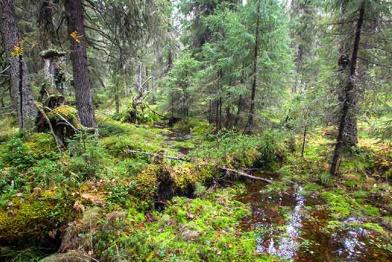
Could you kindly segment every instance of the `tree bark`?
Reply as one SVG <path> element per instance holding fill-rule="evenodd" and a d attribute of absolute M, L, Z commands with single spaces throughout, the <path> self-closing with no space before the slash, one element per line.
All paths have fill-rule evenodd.
<path fill-rule="evenodd" d="M 82 0 L 65 0 L 64 4 L 67 18 L 69 39 L 71 44 L 71 58 L 73 70 L 75 93 L 76 101 L 81 124 L 87 127 L 96 127 L 91 91 L 91 85 L 88 73 L 88 68 L 86 46 L 86 41 L 84 23 L 84 17 L 82 4 Z"/>
<path fill-rule="evenodd" d="M 247 123 L 244 132 L 248 134 L 252 133 L 253 126 L 254 122 L 255 106 L 255 101 L 257 82 L 257 66 L 258 60 L 259 42 L 259 38 L 260 16 L 260 1 L 258 1 L 257 12 L 256 26 L 255 33 L 255 44 L 254 48 L 253 65 L 253 77 L 251 94 L 250 109 Z"/>
<path fill-rule="evenodd" d="M 364 19 L 365 9 L 365 1 L 362 1 L 360 8 L 359 13 L 353 46 L 352 58 L 351 59 L 350 72 L 346 84 L 344 92 L 345 98 L 343 104 L 341 117 L 339 125 L 339 129 L 334 154 L 332 160 L 330 171 L 331 175 L 336 175 L 338 171 L 338 165 L 342 150 L 344 146 L 344 139 L 345 133 L 347 126 L 347 121 L 348 117 L 355 117 L 352 111 L 355 107 L 355 85 L 356 69 L 358 60 L 358 56 L 361 34 L 362 27 Z"/>
<path fill-rule="evenodd" d="M 115 91 L 114 89 L 115 93 L 114 95 L 115 97 L 115 109 L 117 114 L 121 113 L 120 112 L 120 102 L 119 85 L 120 85 L 119 76 L 117 75 L 115 75 L 116 79 L 115 84 Z"/>
<path fill-rule="evenodd" d="M 353 46 L 348 40 L 342 40 L 340 50 L 340 56 L 338 61 L 341 84 L 338 89 L 343 89 L 342 92 L 339 92 L 339 100 L 343 106 L 346 96 L 344 87 L 346 83 L 347 75 L 349 72 L 350 61 L 349 54 L 352 50 Z M 347 115 L 346 120 L 346 124 L 342 139 L 343 147 L 347 148 L 355 146 L 358 142 L 357 133 L 357 121 L 355 113 L 357 109 L 357 98 L 353 92 L 352 102 L 352 106 L 351 113 Z M 342 19 L 340 19 L 341 27 L 341 33 L 344 34 L 345 32 L 344 27 L 348 26 L 345 23 L 344 18 L 347 14 L 347 7 L 348 3 L 343 0 L 340 6 Z"/>
<path fill-rule="evenodd" d="M 34 103 L 33 91 L 29 82 L 27 66 L 23 58 L 22 40 L 21 35 L 17 27 L 17 24 L 15 12 L 15 0 L 0 0 L 1 19 L 0 24 L 1 22 L 0 28 L 3 40 L 4 48 L 7 54 L 9 65 L 10 63 L 11 94 L 14 108 L 16 109 L 19 126 L 21 129 L 30 130 L 34 128 L 37 115 L 37 109 Z"/>
<path fill-rule="evenodd" d="M 242 95 L 239 95 L 237 107 L 237 110 L 234 122 L 234 126 L 237 127 L 240 119 L 240 116 L 242 108 Z"/>
<path fill-rule="evenodd" d="M 306 143 L 307 129 L 307 125 L 305 125 L 303 134 L 303 138 L 301 152 L 301 156 L 303 159 L 304 155 L 305 147 Z"/>

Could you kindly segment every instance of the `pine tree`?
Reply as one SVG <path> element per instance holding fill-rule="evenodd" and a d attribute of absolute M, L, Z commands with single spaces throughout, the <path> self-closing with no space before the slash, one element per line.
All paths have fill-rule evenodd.
<path fill-rule="evenodd" d="M 65 7 L 68 25 L 68 31 L 71 48 L 71 56 L 73 71 L 75 94 L 79 117 L 82 124 L 87 127 L 95 127 L 96 125 L 95 121 L 94 110 L 91 92 L 91 85 L 89 77 L 86 47 L 86 35 L 84 25 L 84 18 L 82 2 L 81 0 L 65 0 Z"/>
<path fill-rule="evenodd" d="M 15 11 L 15 4 L 14 0 L 0 0 L 1 16 L 0 27 L 3 39 L 4 48 L 7 54 L 8 60 L 10 66 L 11 86 L 11 93 L 14 107 L 17 113 L 19 128 L 30 130 L 34 128 L 35 120 L 37 116 L 37 110 L 34 101 L 33 91 L 31 87 L 26 63 L 23 54 L 23 41 L 22 36 L 17 26 L 17 21 Z"/>

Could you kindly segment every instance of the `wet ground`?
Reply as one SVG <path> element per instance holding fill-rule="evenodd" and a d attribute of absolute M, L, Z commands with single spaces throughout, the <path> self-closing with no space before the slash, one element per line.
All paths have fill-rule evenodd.
<path fill-rule="evenodd" d="M 295 185 L 289 186 L 283 190 L 266 190 L 266 184 L 260 181 L 249 181 L 246 194 L 240 197 L 240 201 L 250 204 L 252 208 L 252 215 L 243 220 L 241 225 L 244 230 L 254 230 L 258 233 L 256 252 L 261 253 L 266 253 L 277 256 L 283 260 L 296 261 L 392 261 L 392 253 L 380 248 L 375 232 L 359 227 L 352 227 L 351 225 L 365 222 L 358 218 L 350 217 L 343 221 L 340 227 L 335 230 L 327 229 L 328 223 L 331 219 L 326 205 L 316 193 L 306 195 L 301 186 Z"/>

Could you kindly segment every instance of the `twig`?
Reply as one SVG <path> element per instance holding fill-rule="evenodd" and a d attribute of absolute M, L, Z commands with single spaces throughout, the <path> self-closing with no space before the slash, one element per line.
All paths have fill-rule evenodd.
<path fill-rule="evenodd" d="M 249 178 L 256 180 L 260 180 L 271 184 L 272 182 L 273 184 L 273 181 L 265 178 L 253 176 L 241 171 L 236 170 L 228 168 L 222 167 L 221 170 L 223 170 L 229 173 L 234 173 L 241 176 Z"/>
<path fill-rule="evenodd" d="M 6 72 L 10 67 L 11 66 L 7 66 L 4 70 L 0 72 L 0 74 L 2 74 Z"/>

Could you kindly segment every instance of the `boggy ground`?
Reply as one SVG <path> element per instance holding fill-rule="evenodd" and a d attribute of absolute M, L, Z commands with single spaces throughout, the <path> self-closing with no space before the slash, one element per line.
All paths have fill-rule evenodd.
<path fill-rule="evenodd" d="M 344 159 L 341 165 L 342 174 L 339 178 L 330 177 L 326 171 L 332 142 L 320 129 L 311 134 L 303 159 L 299 156 L 297 143 L 284 134 L 270 131 L 258 136 L 246 136 L 233 132 L 214 134 L 206 123 L 196 120 L 181 121 L 171 130 L 149 126 L 137 126 L 99 117 L 100 137 L 81 133 L 69 142 L 67 151 L 58 153 L 51 136 L 46 134 L 20 135 L 13 132 L 1 132 L 0 159 L 0 247 L 0 261 L 37 261 L 53 252 L 44 261 L 58 261 L 62 259 L 110 261 L 276 261 L 283 260 L 308 261 L 390 261 L 392 249 L 391 236 L 391 188 L 387 181 L 390 177 L 391 145 L 378 143 L 372 138 L 363 139 L 353 157 Z M 223 167 L 241 170 L 274 180 L 272 184 L 245 180 L 223 171 Z"/>

